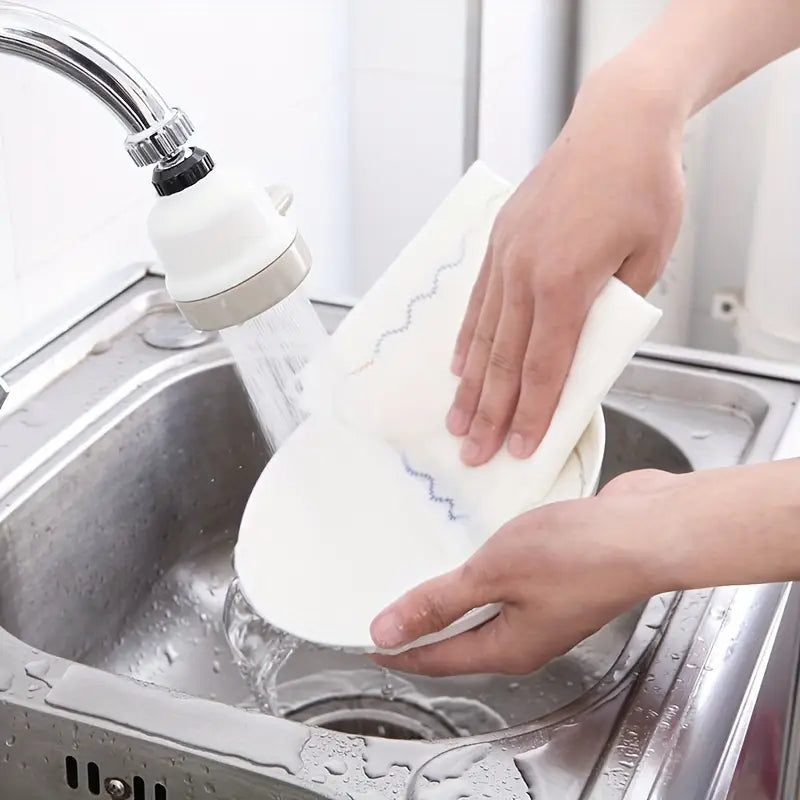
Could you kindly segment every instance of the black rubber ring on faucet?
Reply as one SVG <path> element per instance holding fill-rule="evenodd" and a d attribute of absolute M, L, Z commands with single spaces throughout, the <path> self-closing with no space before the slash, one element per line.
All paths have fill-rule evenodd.
<path fill-rule="evenodd" d="M 157 193 L 161 196 L 165 196 L 175 194 L 195 184 L 210 173 L 214 167 L 214 162 L 209 153 L 198 147 L 194 147 L 188 155 L 175 165 L 164 167 L 158 165 L 153 169 L 152 183 Z"/>

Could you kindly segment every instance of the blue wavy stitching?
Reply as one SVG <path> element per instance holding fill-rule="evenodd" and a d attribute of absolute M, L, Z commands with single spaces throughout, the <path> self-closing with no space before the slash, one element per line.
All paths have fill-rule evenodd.
<path fill-rule="evenodd" d="M 386 330 L 380 335 L 374 346 L 371 358 L 354 371 L 355 374 L 372 365 L 379 355 L 386 340 L 396 335 L 406 332 L 412 324 L 414 307 L 420 303 L 433 298 L 438 293 L 440 286 L 440 278 L 446 272 L 459 266 L 465 258 L 468 238 L 482 225 L 482 220 L 469 228 L 461 238 L 461 253 L 456 260 L 440 265 L 435 271 L 430 289 L 425 292 L 421 292 L 409 299 L 403 324 L 395 328 Z M 494 201 L 505 196 L 506 192 L 502 190 L 488 198 L 484 207 L 489 208 Z"/>
<path fill-rule="evenodd" d="M 462 237 L 460 255 L 456 260 L 440 265 L 434 273 L 431 286 L 428 291 L 419 293 L 410 298 L 407 304 L 404 323 L 400 326 L 384 331 L 377 340 L 372 352 L 372 360 L 378 357 L 385 341 L 393 336 L 406 332 L 410 327 L 413 321 L 413 314 L 415 306 L 422 302 L 432 299 L 438 293 L 440 286 L 440 278 L 447 271 L 453 269 L 461 264 L 466 254 L 466 244 L 467 234 Z"/>
<path fill-rule="evenodd" d="M 428 495 L 430 500 L 434 502 L 446 505 L 448 509 L 448 516 L 451 521 L 465 518 L 466 515 L 455 513 L 455 502 L 452 498 L 436 494 L 435 487 L 435 480 L 433 476 L 427 473 L 416 470 L 409 463 L 407 457 L 403 455 L 402 460 L 406 473 L 413 477 L 424 480 L 428 486 Z"/>

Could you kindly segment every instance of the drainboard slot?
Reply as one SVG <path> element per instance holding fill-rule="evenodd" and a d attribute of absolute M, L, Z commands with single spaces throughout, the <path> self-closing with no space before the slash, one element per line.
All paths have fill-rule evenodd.
<path fill-rule="evenodd" d="M 94 795 L 100 795 L 100 775 L 98 765 L 92 761 L 87 764 L 87 775 L 89 792 Z"/>
<path fill-rule="evenodd" d="M 78 775 L 78 764 L 75 758 L 71 756 L 67 756 L 65 759 L 65 764 L 66 780 L 68 787 L 74 790 L 78 788 L 79 784 Z"/>
<path fill-rule="evenodd" d="M 87 786 L 88 792 L 92 795 L 99 796 L 101 792 L 101 778 L 99 766 L 96 762 L 86 762 Z M 65 756 L 65 765 L 66 783 L 70 789 L 77 790 L 80 784 L 79 777 L 79 763 L 73 756 Z M 137 775 L 132 778 L 132 800 L 147 800 L 146 791 L 147 785 L 144 779 Z M 106 779 L 106 791 L 111 797 L 118 796 L 113 793 L 115 783 L 121 790 L 126 788 L 124 780 L 115 777 Z M 165 785 L 156 782 L 153 786 L 153 800 L 167 800 L 167 789 Z M 127 786 L 127 794 L 122 796 L 130 797 L 131 787 Z"/>

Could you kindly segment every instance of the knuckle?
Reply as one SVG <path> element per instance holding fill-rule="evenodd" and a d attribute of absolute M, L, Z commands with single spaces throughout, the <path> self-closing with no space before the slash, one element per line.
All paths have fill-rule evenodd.
<path fill-rule="evenodd" d="M 504 378 L 513 378 L 519 371 L 519 366 L 516 361 L 501 348 L 494 348 L 490 356 L 489 365 L 494 371 L 498 375 Z"/>
<path fill-rule="evenodd" d="M 518 257 L 509 263 L 519 267 L 509 271 L 504 277 L 504 301 L 515 307 L 526 306 L 529 304 L 530 286 L 530 270 L 527 263 L 523 264 Z"/>
<path fill-rule="evenodd" d="M 426 630 L 440 630 L 446 626 L 450 621 L 448 617 L 445 605 L 438 594 L 431 592 L 425 592 L 422 596 L 418 616 L 423 625 Z"/>
<path fill-rule="evenodd" d="M 479 404 L 475 414 L 474 425 L 482 432 L 493 432 L 500 427 L 501 419 L 501 412 L 497 409 L 490 406 L 487 403 L 483 402 Z"/>
<path fill-rule="evenodd" d="M 475 589 L 485 587 L 491 585 L 491 576 L 489 571 L 483 563 L 477 558 L 471 558 L 458 568 L 456 575 L 456 579 L 461 583 L 470 589 Z"/>
<path fill-rule="evenodd" d="M 489 349 L 493 346 L 495 338 L 495 334 L 494 330 L 490 330 L 483 328 L 479 328 L 474 335 L 474 343 L 485 349 Z"/>
<path fill-rule="evenodd" d="M 525 384 L 535 387 L 547 385 L 553 381 L 553 369 L 550 362 L 544 360 L 539 358 L 528 358 L 523 362 L 522 373 L 522 379 Z"/>
<path fill-rule="evenodd" d="M 473 410 L 482 389 L 483 384 L 482 375 L 480 378 L 472 374 L 465 373 L 462 377 L 454 399 L 454 405 L 463 410 L 471 412 Z"/>
<path fill-rule="evenodd" d="M 560 299 L 568 294 L 568 287 L 576 283 L 567 272 L 563 271 L 546 270 L 537 276 L 536 283 L 536 296 L 539 301 L 549 303 L 557 303 Z"/>

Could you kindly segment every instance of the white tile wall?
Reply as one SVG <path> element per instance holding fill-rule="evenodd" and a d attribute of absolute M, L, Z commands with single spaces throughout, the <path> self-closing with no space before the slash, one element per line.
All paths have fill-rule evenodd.
<path fill-rule="evenodd" d="M 479 157 L 500 174 L 516 183 L 522 180 L 557 134 L 563 121 L 560 95 L 564 88 L 564 60 L 563 40 L 567 5 L 549 0 L 484 0 L 481 78 L 481 103 L 479 145 Z"/>
<path fill-rule="evenodd" d="M 355 287 L 359 293 L 370 286 L 414 234 L 461 176 L 463 156 L 463 119 L 466 7 L 464 0 L 381 0 L 350 0 L 350 48 L 352 55 L 350 110 L 350 157 L 352 188 L 352 233 Z"/>
<path fill-rule="evenodd" d="M 155 0 L 30 0 L 40 7 L 82 24 L 128 57 L 168 99 L 188 112 L 197 128 L 196 142 L 209 150 L 218 162 L 232 161 L 246 166 L 262 183 L 285 182 L 296 191 L 295 214 L 316 259 L 309 286 L 321 292 L 350 290 L 349 185 L 347 162 L 348 23 L 347 0 L 175 0 L 166 3 Z M 0 144 L 0 353 L 13 347 L 12 338 L 111 268 L 151 255 L 143 222 L 153 197 L 147 169 L 138 170 L 123 152 L 124 129 L 96 100 L 58 76 L 13 57 L 0 57 Z"/>
<path fill-rule="evenodd" d="M 320 293 L 363 292 L 386 267 L 458 179 L 462 168 L 466 0 L 114 0 L 29 0 L 91 29 L 135 62 L 170 101 L 185 107 L 198 127 L 197 141 L 219 160 L 243 162 L 263 183 L 286 182 L 296 191 L 294 214 L 316 257 L 309 286 Z M 110 270 L 150 255 L 143 222 L 152 198 L 147 170 L 137 170 L 123 152 L 124 129 L 91 96 L 38 67 L 4 55 L 0 63 L 0 357 L 18 347 L 20 334 Z M 694 241 L 688 258 L 696 268 L 692 286 L 681 293 L 683 312 L 692 293 L 691 344 L 729 349 L 734 345 L 730 329 L 708 317 L 711 295 L 720 288 L 743 283 L 763 137 L 765 75 L 755 77 L 716 103 L 707 116 L 707 142 L 698 159 Z M 559 129 L 561 110 L 554 106 L 561 73 L 559 46 L 565 6 L 544 0 L 484 0 L 480 157 L 511 180 L 520 181 Z M 667 0 L 585 0 L 588 62 L 612 52 L 647 22 Z M 684 313 L 676 321 L 676 336 L 685 336 Z"/>

